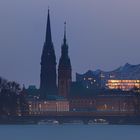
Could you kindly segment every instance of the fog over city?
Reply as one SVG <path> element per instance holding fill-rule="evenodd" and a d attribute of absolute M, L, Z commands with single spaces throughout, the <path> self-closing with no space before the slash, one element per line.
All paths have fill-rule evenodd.
<path fill-rule="evenodd" d="M 47 11 L 49 6 L 51 19 L 52 36 L 58 63 L 61 51 L 61 45 L 63 40 L 64 28 L 64 22 L 67 21 L 67 39 L 69 47 L 69 53 L 71 60 L 73 72 L 73 81 L 75 78 L 75 72 L 83 73 L 89 69 L 93 70 L 100 69 L 107 71 L 109 71 L 123 65 L 127 62 L 131 64 L 140 64 L 140 15 L 139 0 L 72 0 L 68 1 L 64 0 L 6 0 L 0 0 L 0 75 L 7 79 L 16 81 L 27 86 L 33 84 L 39 86 L 40 74 L 40 62 L 43 45 L 45 40 L 45 36 L 47 17 Z"/>

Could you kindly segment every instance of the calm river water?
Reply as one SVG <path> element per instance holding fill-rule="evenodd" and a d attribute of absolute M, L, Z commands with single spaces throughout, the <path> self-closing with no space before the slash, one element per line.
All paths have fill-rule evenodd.
<path fill-rule="evenodd" d="M 74 125 L 0 125 L 0 140 L 140 140 L 140 126 L 130 125 L 131 126 L 123 125 L 79 125 L 81 124 L 76 125 L 72 124 Z"/>

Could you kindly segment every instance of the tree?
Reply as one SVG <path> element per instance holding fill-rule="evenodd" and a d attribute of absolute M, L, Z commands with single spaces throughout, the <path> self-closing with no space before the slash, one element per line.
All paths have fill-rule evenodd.
<path fill-rule="evenodd" d="M 25 110 L 27 111 L 28 104 L 27 103 L 25 99 L 25 97 L 23 93 L 21 91 L 20 85 L 17 83 L 13 81 L 8 81 L 0 77 L 0 115 L 6 115 L 10 116 L 15 115 L 20 115 L 20 111 L 22 115 L 24 111 L 25 114 Z"/>

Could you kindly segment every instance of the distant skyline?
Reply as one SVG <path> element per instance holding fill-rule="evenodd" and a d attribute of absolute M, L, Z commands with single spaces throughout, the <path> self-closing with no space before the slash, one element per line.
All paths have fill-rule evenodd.
<path fill-rule="evenodd" d="M 73 81 L 75 78 L 75 72 L 82 73 L 88 70 L 93 70 L 100 69 L 106 71 L 114 70 L 118 67 L 123 65 L 127 62 L 131 64 L 139 64 L 140 62 L 140 7 L 139 9 L 140 1 L 136 0 L 105 0 L 73 0 L 69 1 L 63 0 L 42 0 L 38 1 L 30 0 L 0 0 L 0 63 L 0 76 L 1 76 L 9 80 L 14 80 L 27 86 L 30 84 L 39 86 L 40 76 L 40 68 L 41 54 L 45 38 L 48 6 L 50 9 L 51 23 L 52 33 L 52 37 L 58 63 L 61 51 L 61 46 L 63 39 L 64 25 L 64 21 L 67 21 L 67 37 L 73 73 Z"/>

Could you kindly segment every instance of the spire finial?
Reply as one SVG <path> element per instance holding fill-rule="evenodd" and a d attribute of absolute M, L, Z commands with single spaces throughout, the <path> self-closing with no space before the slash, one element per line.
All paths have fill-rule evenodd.
<path fill-rule="evenodd" d="M 50 11 L 50 7 L 48 5 L 48 14 Z"/>
<path fill-rule="evenodd" d="M 64 43 L 66 43 L 66 20 L 64 23 Z"/>

